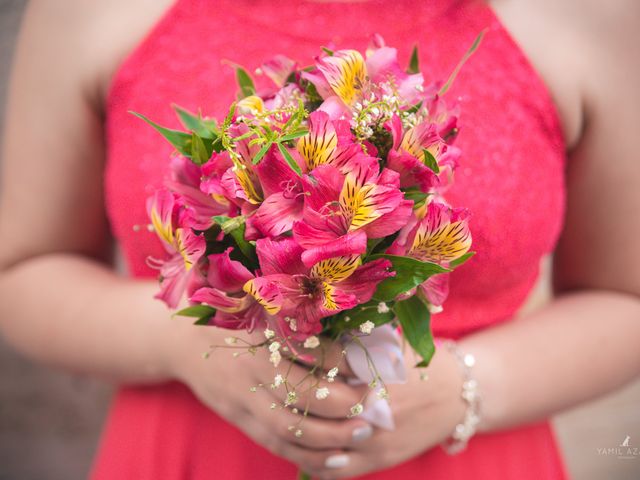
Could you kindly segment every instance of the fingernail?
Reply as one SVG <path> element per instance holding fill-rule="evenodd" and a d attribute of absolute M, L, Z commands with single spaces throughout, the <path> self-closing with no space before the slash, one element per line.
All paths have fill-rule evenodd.
<path fill-rule="evenodd" d="M 355 428 L 352 433 L 352 440 L 355 442 L 360 442 L 365 440 L 371 437 L 373 433 L 373 429 L 371 425 L 367 424 L 360 427 Z"/>
<path fill-rule="evenodd" d="M 325 464 L 326 468 L 336 469 L 346 467 L 349 463 L 349 456 L 345 454 L 338 454 L 329 457 L 326 459 Z"/>

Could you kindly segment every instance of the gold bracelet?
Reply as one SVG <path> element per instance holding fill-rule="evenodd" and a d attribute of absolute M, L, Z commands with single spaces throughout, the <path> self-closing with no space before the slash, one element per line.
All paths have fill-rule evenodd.
<path fill-rule="evenodd" d="M 480 397 L 477 382 L 473 375 L 472 370 L 476 361 L 474 356 L 469 353 L 463 353 L 456 342 L 449 340 L 442 343 L 457 359 L 463 378 L 461 397 L 466 405 L 465 415 L 461 423 L 457 424 L 450 438 L 443 442 L 442 446 L 446 453 L 453 455 L 457 454 L 465 450 L 469 441 L 476 432 L 481 419 L 480 412 Z"/>

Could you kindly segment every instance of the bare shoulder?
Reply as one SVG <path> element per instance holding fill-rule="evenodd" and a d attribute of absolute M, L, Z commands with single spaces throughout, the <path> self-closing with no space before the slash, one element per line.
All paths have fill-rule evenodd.
<path fill-rule="evenodd" d="M 595 0 L 491 0 L 491 5 L 506 27 L 522 47 L 547 84 L 557 104 L 569 150 L 574 149 L 580 142 L 590 110 L 594 103 L 605 101 L 604 86 L 621 80 L 616 75 L 628 75 L 630 70 L 636 68 L 640 57 L 638 50 L 640 43 L 640 3 L 635 0 L 614 0 L 610 2 Z"/>
<path fill-rule="evenodd" d="M 51 67 L 69 72 L 81 83 L 84 91 L 98 106 L 103 99 L 113 73 L 127 55 L 140 41 L 170 7 L 174 0 L 31 0 L 26 12 L 22 38 L 23 48 L 32 49 L 36 55 L 39 53 L 50 58 Z"/>
<path fill-rule="evenodd" d="M 101 259 L 107 259 L 110 250 L 108 225 L 105 217 L 103 191 L 104 148 L 103 129 L 103 108 L 104 94 L 115 69 L 127 54 L 140 40 L 168 7 L 170 2 L 162 0 L 33 0 L 28 6 L 18 40 L 8 93 L 5 128 L 2 136 L 0 188 L 0 269 L 40 255 L 55 252 L 73 252 Z"/>
<path fill-rule="evenodd" d="M 640 80 L 640 2 L 635 0 L 491 0 L 492 7 L 542 76 L 553 96 L 561 118 L 569 155 L 566 177 L 567 201 L 564 230 L 555 254 L 554 271 L 556 288 L 560 290 L 590 288 L 606 289 L 640 295 L 640 270 L 627 267 L 640 262 L 640 253 L 635 244 L 640 232 L 640 216 L 636 215 L 640 204 L 640 165 L 636 159 L 640 143 L 635 133 L 640 123 L 640 91 L 637 87 Z"/>
<path fill-rule="evenodd" d="M 637 187 L 640 180 L 640 165 L 637 158 L 640 141 L 636 133 L 640 124 L 640 90 L 636 87 L 640 81 L 640 3 L 632 0 L 617 0 L 609 2 L 600 2 L 596 0 L 565 0 L 561 3 L 581 47 L 573 53 L 580 58 L 579 83 L 584 111 L 584 126 L 578 143 L 572 152 L 567 171 L 567 184 L 568 200 L 565 229 L 556 253 L 556 285 L 563 289 L 588 288 L 601 288 L 640 296 L 640 270 L 629 266 L 640 264 L 640 252 L 637 248 L 636 240 L 640 234 L 640 192 Z"/>

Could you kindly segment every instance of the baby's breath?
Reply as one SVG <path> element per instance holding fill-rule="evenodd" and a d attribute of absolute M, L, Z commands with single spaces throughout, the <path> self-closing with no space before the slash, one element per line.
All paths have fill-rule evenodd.
<path fill-rule="evenodd" d="M 377 309 L 378 313 L 388 313 L 390 310 L 388 305 L 384 302 L 380 302 L 377 306 Z"/>
<path fill-rule="evenodd" d="M 376 394 L 377 398 L 387 400 L 389 397 L 386 388 L 381 388 Z"/>
<path fill-rule="evenodd" d="M 288 391 L 287 397 L 285 400 L 285 406 L 287 406 L 291 405 L 297 401 L 297 395 L 295 391 L 290 391 L 289 393 Z"/>
<path fill-rule="evenodd" d="M 357 416 L 361 414 L 363 412 L 364 408 L 362 404 L 360 403 L 356 403 L 358 404 L 353 405 L 350 410 L 350 416 Z"/>
<path fill-rule="evenodd" d="M 277 350 L 276 350 L 272 352 L 270 356 L 270 362 L 276 367 L 278 366 L 282 358 L 280 352 Z"/>
<path fill-rule="evenodd" d="M 372 322 L 373 321 L 367 320 L 359 326 L 359 328 L 362 333 L 367 335 L 371 333 L 376 325 Z"/>
<path fill-rule="evenodd" d="M 326 387 L 322 387 L 317 389 L 315 395 L 317 399 L 321 400 L 325 399 L 329 396 L 330 390 Z"/>
<path fill-rule="evenodd" d="M 272 385 L 272 388 L 277 388 L 283 384 L 284 380 L 283 376 L 281 374 L 277 374 L 274 378 L 274 381 Z"/>
<path fill-rule="evenodd" d="M 317 336 L 310 336 L 305 340 L 304 345 L 305 348 L 311 349 L 315 348 L 319 346 L 320 342 Z"/>

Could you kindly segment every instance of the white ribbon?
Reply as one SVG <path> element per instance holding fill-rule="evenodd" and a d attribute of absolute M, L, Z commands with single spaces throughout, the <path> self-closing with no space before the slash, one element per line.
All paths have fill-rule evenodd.
<path fill-rule="evenodd" d="M 407 379 L 407 374 L 404 362 L 399 333 L 392 326 L 387 324 L 373 329 L 370 335 L 358 335 L 359 342 L 347 340 L 346 351 L 346 358 L 349 365 L 356 377 L 349 380 L 352 385 L 370 384 L 375 377 L 369 364 L 365 348 L 382 381 L 386 384 L 396 384 L 405 383 Z M 363 413 L 359 417 L 380 428 L 391 430 L 395 428 L 391 409 L 386 399 L 377 398 L 382 387 L 378 381 L 376 386 L 365 400 Z"/>

